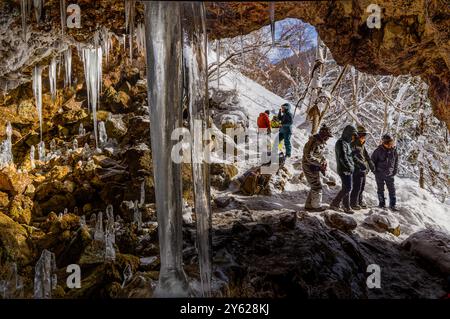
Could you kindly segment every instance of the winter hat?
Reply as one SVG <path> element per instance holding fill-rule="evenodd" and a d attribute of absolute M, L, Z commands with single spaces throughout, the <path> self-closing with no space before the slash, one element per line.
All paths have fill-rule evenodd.
<path fill-rule="evenodd" d="M 319 132 L 319 136 L 322 138 L 327 138 L 332 137 L 332 134 L 330 128 L 324 124 L 323 124 L 320 129 Z"/>
<path fill-rule="evenodd" d="M 281 106 L 284 107 L 286 110 L 286 112 L 290 112 L 291 108 L 291 105 L 288 103 L 286 103 Z"/>
<path fill-rule="evenodd" d="M 392 135 L 386 134 L 384 136 L 383 134 L 382 141 L 384 143 L 388 143 L 394 140 L 393 139 L 391 136 Z"/>
<path fill-rule="evenodd" d="M 357 127 L 357 131 L 359 136 L 362 136 L 367 134 L 368 133 L 365 127 L 360 125 L 358 126 Z"/>

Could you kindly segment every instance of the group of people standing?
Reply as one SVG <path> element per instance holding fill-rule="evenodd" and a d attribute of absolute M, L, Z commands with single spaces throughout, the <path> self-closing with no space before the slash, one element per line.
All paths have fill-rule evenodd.
<path fill-rule="evenodd" d="M 398 170 L 398 154 L 392 137 L 387 134 L 382 137 L 382 142 L 370 157 L 365 146 L 366 137 L 368 133 L 363 126 L 356 127 L 347 124 L 335 145 L 335 152 L 337 167 L 337 172 L 341 180 L 341 189 L 332 201 L 329 208 L 335 210 L 340 210 L 341 203 L 345 213 L 352 214 L 357 210 L 367 207 L 363 199 L 363 194 L 366 182 L 366 177 L 369 171 L 375 174 L 379 204 L 380 208 L 386 208 L 385 189 L 386 184 L 389 196 L 389 209 L 397 211 L 394 178 Z M 322 211 L 326 209 L 322 204 L 322 186 L 320 174 L 326 175 L 327 162 L 323 152 L 327 141 L 332 135 L 330 129 L 324 124 L 316 135 L 312 135 L 304 147 L 302 164 L 304 173 L 311 188 L 304 209 L 312 211 Z"/>
<path fill-rule="evenodd" d="M 340 177 L 342 186 L 339 192 L 332 201 L 328 208 L 339 211 L 342 203 L 344 213 L 353 214 L 356 209 L 368 208 L 363 199 L 363 194 L 365 187 L 367 173 L 372 172 L 375 176 L 380 209 L 386 207 L 385 190 L 385 184 L 389 195 L 389 209 L 397 211 L 394 178 L 398 170 L 398 155 L 393 138 L 387 134 L 382 137 L 382 141 L 370 157 L 365 145 L 366 137 L 368 133 L 363 126 L 356 127 L 347 124 L 335 145 L 335 151 L 337 166 L 337 172 Z M 322 205 L 322 187 L 321 174 L 325 176 L 328 164 L 324 154 L 325 146 L 329 138 L 333 136 L 329 127 L 323 125 L 317 134 L 311 136 L 303 148 L 302 168 L 308 183 L 311 188 L 305 203 L 305 209 L 311 211 L 321 211 L 328 209 Z M 284 142 L 287 158 L 291 156 L 291 141 L 293 117 L 289 102 L 282 105 L 277 116 L 271 119 L 269 118 L 270 110 L 260 114 L 257 121 L 258 129 L 265 129 L 271 134 L 271 128 L 280 127 L 279 138 L 280 143 Z"/>

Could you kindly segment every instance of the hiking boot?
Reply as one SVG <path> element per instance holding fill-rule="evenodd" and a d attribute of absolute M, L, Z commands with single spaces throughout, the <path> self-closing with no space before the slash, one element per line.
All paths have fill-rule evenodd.
<path fill-rule="evenodd" d="M 354 210 L 360 210 L 361 208 L 362 207 L 358 205 L 354 205 L 350 207 Z"/>
<path fill-rule="evenodd" d="M 332 204 L 330 204 L 329 209 L 331 210 L 340 211 L 340 207 L 338 206 L 336 206 Z"/>
<path fill-rule="evenodd" d="M 350 208 L 344 208 L 344 213 L 349 214 L 354 214 L 355 212 Z"/>
<path fill-rule="evenodd" d="M 378 208 L 385 209 L 386 208 L 385 205 L 380 204 L 379 203 Z"/>
<path fill-rule="evenodd" d="M 305 207 L 306 212 L 307 211 L 314 212 L 321 212 L 326 210 L 326 208 L 322 206 L 320 207 L 315 208 L 313 207 Z"/>
<path fill-rule="evenodd" d="M 392 211 L 397 212 L 400 210 L 398 208 L 394 206 L 390 206 L 389 209 Z"/>

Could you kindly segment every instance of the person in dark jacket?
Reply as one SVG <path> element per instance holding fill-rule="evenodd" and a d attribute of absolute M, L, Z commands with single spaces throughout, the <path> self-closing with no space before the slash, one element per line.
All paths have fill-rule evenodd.
<path fill-rule="evenodd" d="M 322 185 L 320 175 L 320 173 L 325 174 L 327 166 L 327 162 L 324 153 L 325 145 L 328 139 L 332 137 L 331 130 L 325 125 L 323 125 L 317 134 L 311 136 L 305 145 L 303 151 L 302 166 L 307 182 L 311 188 L 305 203 L 305 210 L 312 211 L 322 211 L 326 209 L 321 205 L 322 201 Z"/>
<path fill-rule="evenodd" d="M 286 157 L 290 157 L 291 155 L 291 143 L 290 141 L 292 133 L 292 129 L 293 117 L 291 111 L 291 107 L 289 103 L 284 103 L 281 107 L 278 114 L 278 118 L 281 124 L 281 126 L 279 136 L 279 140 L 280 144 L 283 140 L 284 141 L 286 152 Z"/>
<path fill-rule="evenodd" d="M 382 137 L 382 143 L 373 153 L 371 157 L 375 167 L 375 175 L 377 186 L 377 190 L 380 208 L 384 208 L 385 206 L 384 185 L 386 184 L 389 195 L 389 205 L 392 210 L 396 211 L 396 193 L 394 181 L 394 178 L 398 170 L 398 154 L 394 144 L 394 139 L 389 135 L 387 134 Z"/>
<path fill-rule="evenodd" d="M 367 133 L 366 129 L 362 125 L 357 127 L 358 134 L 358 138 L 351 143 L 353 159 L 355 168 L 353 174 L 353 181 L 352 190 L 350 196 L 350 205 L 353 210 L 358 210 L 362 208 L 367 208 L 367 205 L 363 201 L 363 193 L 365 186 L 366 180 L 366 176 L 369 170 L 374 173 L 375 168 L 373 163 L 365 147 L 365 142 Z"/>
<path fill-rule="evenodd" d="M 344 212 L 350 214 L 355 212 L 351 210 L 350 203 L 350 194 L 352 187 L 352 176 L 354 169 L 354 164 L 352 154 L 351 143 L 357 138 L 357 131 L 355 127 L 351 125 L 349 125 L 344 128 L 341 138 L 335 143 L 335 151 L 337 166 L 337 172 L 341 178 L 342 186 L 340 191 L 333 200 L 330 205 L 330 209 L 339 210 L 341 201 L 342 200 Z"/>

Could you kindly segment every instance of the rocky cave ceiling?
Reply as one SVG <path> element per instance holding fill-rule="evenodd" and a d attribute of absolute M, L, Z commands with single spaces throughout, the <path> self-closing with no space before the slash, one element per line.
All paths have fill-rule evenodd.
<path fill-rule="evenodd" d="M 361 71 L 373 74 L 390 74 L 394 75 L 409 74 L 421 77 L 429 86 L 429 97 L 432 102 L 434 114 L 450 127 L 449 91 L 450 87 L 450 4 L 448 0 L 412 0 L 376 1 L 382 10 L 380 29 L 367 27 L 366 20 L 369 14 L 365 9 L 374 1 L 370 0 L 278 2 L 275 5 L 275 19 L 298 18 L 315 26 L 320 36 L 331 51 L 335 59 L 340 65 L 351 64 Z M 31 69 L 34 64 L 48 60 L 51 55 L 61 47 L 61 41 L 73 44 L 77 42 L 91 40 L 97 25 L 105 26 L 117 34 L 125 33 L 124 0 L 103 1 L 83 0 L 75 1 L 80 5 L 82 12 L 82 29 L 68 29 L 63 41 L 60 35 L 60 9 L 58 0 L 46 0 L 43 12 L 43 20 L 38 26 L 34 19 L 27 46 L 20 45 L 21 38 L 20 0 L 1 0 L 0 7 L 0 88 L 14 88 L 31 77 Z M 211 2 L 206 4 L 207 10 L 207 26 L 210 39 L 236 36 L 248 33 L 269 24 L 268 2 Z M 141 21 L 143 8 L 138 2 L 136 20 Z"/>

